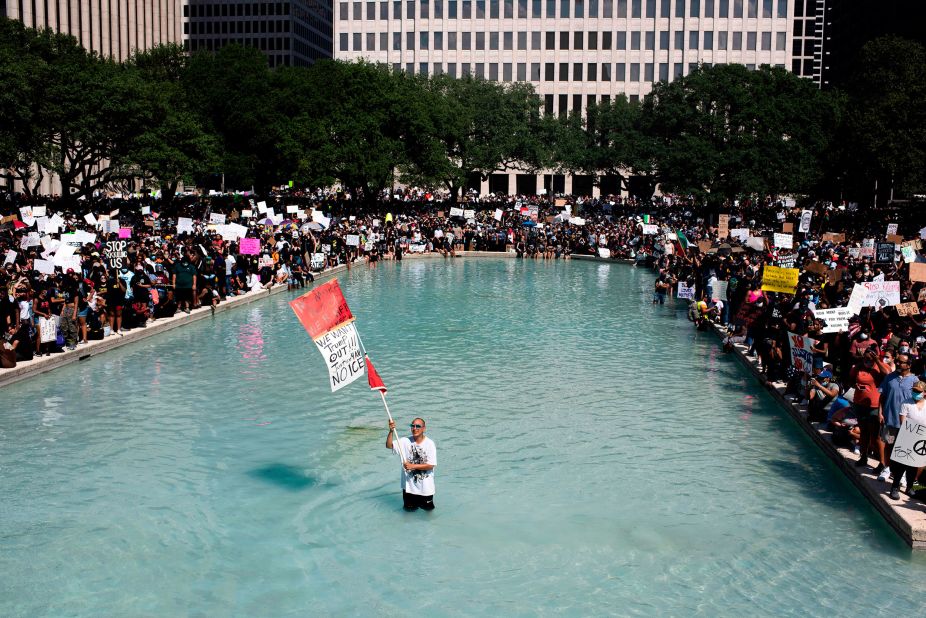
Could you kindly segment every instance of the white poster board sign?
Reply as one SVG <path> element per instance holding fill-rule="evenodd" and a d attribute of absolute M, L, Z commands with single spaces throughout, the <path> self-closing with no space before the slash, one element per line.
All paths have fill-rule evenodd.
<path fill-rule="evenodd" d="M 793 234 L 778 233 L 774 233 L 774 244 L 776 248 L 793 249 Z"/>
<path fill-rule="evenodd" d="M 926 426 L 907 417 L 904 421 L 896 438 L 891 456 L 891 460 L 916 468 L 926 466 Z"/>

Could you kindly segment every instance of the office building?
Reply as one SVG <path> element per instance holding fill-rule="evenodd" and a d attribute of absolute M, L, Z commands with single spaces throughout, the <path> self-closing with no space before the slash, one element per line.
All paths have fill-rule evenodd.
<path fill-rule="evenodd" d="M 47 28 L 74 36 L 84 48 L 123 62 L 136 50 L 149 48 L 159 44 L 182 43 L 181 26 L 181 0 L 0 0 L 0 15 L 21 21 L 28 27 L 39 29 Z"/>
<path fill-rule="evenodd" d="M 187 48 L 192 52 L 203 50 L 214 51 L 233 43 L 257 48 L 266 55 L 270 66 L 303 66 L 311 64 L 317 60 L 332 57 L 332 10 L 330 0 L 291 0 L 279 2 L 234 2 L 223 0 L 188 0 L 183 13 L 183 30 Z"/>

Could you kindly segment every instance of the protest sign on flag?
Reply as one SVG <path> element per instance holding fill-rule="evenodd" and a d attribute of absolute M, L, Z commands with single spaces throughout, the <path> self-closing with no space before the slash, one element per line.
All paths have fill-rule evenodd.
<path fill-rule="evenodd" d="M 298 319 L 315 343 L 323 357 L 328 368 L 332 393 L 354 381 L 364 374 L 365 370 L 364 356 L 354 318 L 341 291 L 337 280 L 333 280 L 290 302 L 290 304 Z"/>

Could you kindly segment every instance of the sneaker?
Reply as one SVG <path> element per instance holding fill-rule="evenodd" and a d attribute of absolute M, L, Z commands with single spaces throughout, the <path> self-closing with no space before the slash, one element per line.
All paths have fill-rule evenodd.
<path fill-rule="evenodd" d="M 879 472 L 878 477 L 877 477 L 879 481 L 886 481 L 889 479 L 890 475 L 890 469 L 887 467 L 883 467 L 883 469 Z"/>
<path fill-rule="evenodd" d="M 890 492 L 890 498 L 894 500 L 899 500 L 900 496 L 900 494 L 899 489 L 895 488 L 892 488 Z"/>

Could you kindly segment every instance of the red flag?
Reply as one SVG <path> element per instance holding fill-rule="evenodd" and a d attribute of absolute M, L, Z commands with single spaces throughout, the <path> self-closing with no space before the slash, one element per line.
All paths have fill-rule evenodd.
<path fill-rule="evenodd" d="M 387 393 L 387 388 L 378 374 L 368 356 L 365 356 L 365 361 L 368 373 L 368 380 L 371 390 L 379 390 L 383 393 Z"/>

